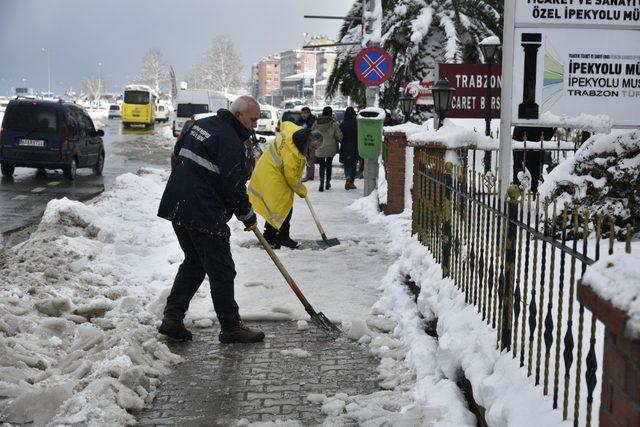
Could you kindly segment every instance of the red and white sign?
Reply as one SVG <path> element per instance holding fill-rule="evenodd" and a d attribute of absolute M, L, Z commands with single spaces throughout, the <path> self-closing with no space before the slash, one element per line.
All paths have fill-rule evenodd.
<path fill-rule="evenodd" d="M 433 81 L 428 82 L 422 81 L 413 81 L 411 82 L 404 82 L 403 86 L 406 91 L 413 97 L 416 105 L 433 105 L 433 98 L 431 89 L 434 85 Z"/>

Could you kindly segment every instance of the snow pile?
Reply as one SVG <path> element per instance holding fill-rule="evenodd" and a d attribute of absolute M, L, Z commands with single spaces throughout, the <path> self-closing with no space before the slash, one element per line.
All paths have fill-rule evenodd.
<path fill-rule="evenodd" d="M 112 192 L 106 194 L 93 206 L 63 199 L 50 202 L 40 225 L 29 240 L 8 252 L 0 276 L 0 407 L 3 421 L 12 423 L 113 425 L 134 422 L 133 417 L 125 410 L 141 408 L 153 399 L 160 376 L 168 372 L 170 365 L 179 361 L 157 337 L 154 325 L 157 318 L 151 303 L 156 296 L 127 272 L 135 254 L 148 265 L 153 265 L 153 247 L 145 253 L 141 250 L 149 236 L 167 234 L 166 227 L 145 218 L 142 209 L 129 211 L 124 219 L 122 209 L 127 203 L 138 207 L 156 204 L 154 198 L 166 177 L 164 173 L 143 171 L 141 176 L 126 174 L 117 179 Z"/>
<path fill-rule="evenodd" d="M 640 271 L 637 254 L 625 254 L 607 255 L 588 267 L 582 280 L 583 284 L 592 288 L 602 298 L 610 301 L 613 306 L 626 313 L 629 317 L 626 327 L 626 334 L 629 339 L 640 339 Z"/>
<path fill-rule="evenodd" d="M 421 132 L 429 130 L 429 126 L 426 122 L 423 124 L 418 124 L 411 122 L 407 122 L 402 124 L 391 126 L 384 126 L 383 129 L 385 133 L 404 133 L 407 137 L 415 133 Z"/>
<path fill-rule="evenodd" d="M 441 128 L 436 130 L 431 128 L 427 122 L 421 125 L 409 123 L 393 126 L 387 126 L 383 128 L 386 133 L 406 133 L 407 141 L 417 146 L 430 145 L 439 145 L 449 149 L 453 149 L 469 147 L 475 147 L 483 149 L 497 149 L 499 146 L 499 140 L 488 137 L 463 123 L 457 124 L 454 120 L 445 119 Z"/>
<path fill-rule="evenodd" d="M 607 135 L 597 134 L 591 137 L 578 149 L 573 157 L 559 164 L 545 179 L 539 189 L 540 195 L 558 199 L 558 206 L 562 206 L 565 202 L 589 211 L 592 217 L 596 214 L 602 214 L 607 217 L 614 216 L 618 225 L 625 225 L 630 222 L 636 231 L 640 229 L 640 129 L 626 131 L 617 131 Z M 608 229 L 606 221 L 604 230 Z"/>
<path fill-rule="evenodd" d="M 552 410 L 552 403 L 526 375 L 509 353 L 502 354 L 495 349 L 495 331 L 483 322 L 476 309 L 465 304 L 463 295 L 449 279 L 442 279 L 442 269 L 427 249 L 418 242 L 415 236 L 410 237 L 410 219 L 408 211 L 401 215 L 385 217 L 373 209 L 375 194 L 352 204 L 353 208 L 364 215 L 372 222 L 383 226 L 394 239 L 389 248 L 399 258 L 388 270 L 382 282 L 382 296 L 373 308 L 374 314 L 390 317 L 398 324 L 388 338 L 373 339 L 370 345 L 378 344 L 376 353 L 382 357 L 380 366 L 381 374 L 386 370 L 401 369 L 405 364 L 414 377 L 414 384 L 398 375 L 390 375 L 381 383 L 395 392 L 405 387 L 411 408 L 402 408 L 401 412 L 407 415 L 413 411 L 437 411 L 444 421 L 458 425 L 475 425 L 475 419 L 466 408 L 465 400 L 455 383 L 459 380 L 462 371 L 472 384 L 476 401 L 486 409 L 486 421 L 493 426 L 515 426 L 563 425 L 561 411 Z M 408 274 L 421 288 L 417 306 L 403 284 Z M 437 318 L 438 341 L 426 334 L 421 316 L 428 320 Z M 395 406 L 407 400 L 394 400 Z M 345 410 L 349 410 L 350 402 L 346 402 Z"/>
<path fill-rule="evenodd" d="M 454 124 L 454 122 L 446 119 L 440 129 L 436 130 L 428 130 L 421 132 L 417 132 L 408 137 L 408 141 L 418 146 L 434 144 L 441 145 L 449 149 L 453 149 L 467 147 L 479 147 L 488 148 L 493 147 L 497 148 L 499 144 L 497 140 L 486 136 L 475 130 Z"/>
<path fill-rule="evenodd" d="M 591 132 L 598 133 L 609 133 L 614 124 L 612 119 L 608 116 L 604 115 L 592 115 L 581 113 L 577 117 L 559 116 L 547 111 L 541 114 L 538 121 L 543 124 L 546 124 L 550 127 L 560 127 L 565 128 L 580 129 Z"/>

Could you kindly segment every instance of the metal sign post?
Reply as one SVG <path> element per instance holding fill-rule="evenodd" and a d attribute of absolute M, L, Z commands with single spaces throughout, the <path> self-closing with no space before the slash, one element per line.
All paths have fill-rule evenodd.
<path fill-rule="evenodd" d="M 503 47 L 502 68 L 501 104 L 503 107 L 500 111 L 500 132 L 499 155 L 498 176 L 503 184 L 501 187 L 502 193 L 500 196 L 504 199 L 507 193 L 512 173 L 512 153 L 511 126 L 512 83 L 513 78 L 514 37 L 515 15 L 515 0 L 505 0 L 504 11 L 504 26 L 502 43 Z"/>
<path fill-rule="evenodd" d="M 374 49 L 365 49 L 358 56 L 361 60 L 354 63 L 356 75 L 361 74 L 360 80 L 368 85 L 366 91 L 366 107 L 379 107 L 379 85 L 388 79 L 393 71 L 393 61 L 387 52 L 379 48 L 381 36 L 382 18 L 382 7 L 381 0 L 363 0 L 363 20 L 364 30 L 363 45 Z M 371 194 L 377 187 L 377 183 L 379 164 L 377 159 L 365 159 L 364 178 L 364 196 Z M 358 62 L 367 62 L 359 66 Z"/>

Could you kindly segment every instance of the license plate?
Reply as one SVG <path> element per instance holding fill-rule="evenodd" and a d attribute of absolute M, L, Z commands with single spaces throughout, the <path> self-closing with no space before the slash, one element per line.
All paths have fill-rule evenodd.
<path fill-rule="evenodd" d="M 39 147 L 43 147 L 45 142 L 44 140 L 26 139 L 21 139 L 19 140 L 19 144 L 20 146 Z"/>

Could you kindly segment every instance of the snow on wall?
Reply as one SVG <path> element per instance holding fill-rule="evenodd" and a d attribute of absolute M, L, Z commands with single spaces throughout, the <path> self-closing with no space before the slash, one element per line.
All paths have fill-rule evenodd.
<path fill-rule="evenodd" d="M 602 298 L 611 302 L 613 306 L 628 314 L 629 318 L 626 327 L 626 334 L 629 339 L 640 339 L 640 267 L 638 263 L 638 254 L 623 254 L 609 255 L 600 259 L 586 270 L 582 280 L 583 284 L 592 288 Z"/>

